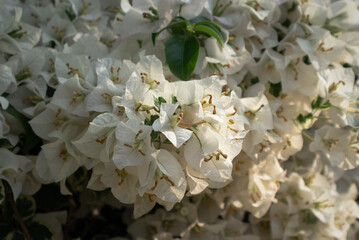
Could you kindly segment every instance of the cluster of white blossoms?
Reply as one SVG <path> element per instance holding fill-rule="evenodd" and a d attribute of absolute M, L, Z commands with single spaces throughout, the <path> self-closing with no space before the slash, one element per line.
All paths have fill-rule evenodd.
<path fill-rule="evenodd" d="M 69 189 L 69 178 L 82 168 L 89 176 L 85 192 L 110 190 L 112 195 L 95 207 L 109 202 L 124 210 L 123 222 L 128 226 L 127 235 L 112 239 L 213 239 L 242 240 L 275 239 L 357 239 L 359 232 L 359 207 L 356 201 L 359 169 L 359 26 L 359 2 L 355 0 L 119 0 L 104 1 L 95 0 L 0 0 L 0 178 L 8 183 L 16 200 L 20 194 L 34 195 L 46 184 L 59 184 L 63 195 L 73 195 L 73 189 Z M 187 19 L 201 18 L 220 27 L 224 42 L 223 48 L 214 37 L 201 37 L 197 64 L 189 80 L 182 81 L 175 77 L 166 63 L 165 44 L 173 32 L 161 31 L 154 46 L 152 35 L 169 25 L 177 15 Z M 61 225 L 65 222 L 66 212 L 36 214 L 34 219 L 47 225 L 57 239 L 62 239 Z M 61 220 L 48 222 L 56 215 Z M 0 193 L 4 184 L 0 181 Z"/>

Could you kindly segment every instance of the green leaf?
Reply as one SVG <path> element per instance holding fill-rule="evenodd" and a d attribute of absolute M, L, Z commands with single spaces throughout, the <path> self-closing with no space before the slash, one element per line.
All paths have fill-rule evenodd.
<path fill-rule="evenodd" d="M 182 33 L 185 32 L 187 26 L 186 22 L 182 21 L 183 22 L 177 22 L 171 23 L 166 27 L 162 29 L 158 32 L 152 33 L 152 41 L 154 47 L 158 36 L 165 30 L 171 30 L 172 34 Z"/>
<path fill-rule="evenodd" d="M 167 29 L 168 30 L 170 30 L 172 34 L 183 34 L 186 30 L 187 26 L 191 23 L 188 20 L 180 16 L 177 16 L 164 28 L 157 32 L 153 33 L 152 34 L 152 40 L 153 46 L 155 46 L 156 40 L 160 33 Z"/>
<path fill-rule="evenodd" d="M 309 113 L 304 116 L 303 114 L 299 114 L 296 119 L 298 121 L 301 123 L 305 123 L 307 120 L 312 118 L 313 116 L 313 114 L 311 113 Z"/>
<path fill-rule="evenodd" d="M 313 211 L 308 210 L 304 210 L 304 222 L 309 225 L 313 225 L 317 223 L 318 219 L 312 212 Z"/>
<path fill-rule="evenodd" d="M 300 114 L 297 116 L 297 120 L 301 123 L 305 123 L 306 119 L 302 114 Z"/>
<path fill-rule="evenodd" d="M 154 97 L 154 103 L 158 110 L 159 108 L 160 110 L 161 104 L 162 103 L 166 103 L 166 100 L 162 97 L 161 96 L 157 98 Z"/>
<path fill-rule="evenodd" d="M 289 28 L 289 27 L 291 24 L 290 18 L 289 20 L 288 18 L 282 23 L 281 23 L 284 27 Z"/>
<path fill-rule="evenodd" d="M 151 115 L 150 118 L 146 118 L 144 122 L 146 124 L 144 125 L 152 126 L 154 121 L 160 117 L 157 115 Z"/>
<path fill-rule="evenodd" d="M 312 101 L 311 104 L 312 109 L 325 109 L 331 107 L 331 102 L 330 104 L 329 100 L 327 101 L 323 104 L 322 105 L 323 99 L 323 98 L 319 96 L 318 95 L 317 99 Z"/>
<path fill-rule="evenodd" d="M 275 97 L 279 97 L 282 90 L 281 82 L 275 84 L 271 83 L 268 84 L 270 84 L 269 93 Z"/>
<path fill-rule="evenodd" d="M 194 36 L 185 36 L 174 34 L 167 42 L 165 48 L 166 61 L 172 73 L 177 77 L 182 80 L 186 80 L 190 77 L 193 72 L 196 65 L 199 53 L 200 44 L 198 39 Z"/>
<path fill-rule="evenodd" d="M 308 55 L 305 55 L 302 59 L 305 64 L 307 65 L 311 65 L 311 63 L 310 59 Z"/>
<path fill-rule="evenodd" d="M 28 229 L 29 233 L 32 238 L 32 239 L 41 240 L 49 240 L 53 239 L 53 234 L 49 229 L 47 226 L 41 224 L 36 222 L 33 222 L 29 224 Z"/>
<path fill-rule="evenodd" d="M 16 205 L 20 215 L 24 221 L 25 220 L 29 219 L 35 214 L 36 210 L 36 203 L 33 197 L 32 196 L 24 195 L 20 195 L 20 196 L 16 201 Z"/>
<path fill-rule="evenodd" d="M 324 24 L 323 28 L 328 30 L 329 32 L 330 30 L 331 35 L 336 36 L 337 34 L 342 32 L 346 30 L 343 28 L 338 27 L 333 25 L 328 24 Z"/>
<path fill-rule="evenodd" d="M 203 25 L 210 26 L 214 28 L 219 32 L 222 33 L 221 28 L 216 24 L 210 21 L 203 21 L 196 24 L 197 25 Z"/>
<path fill-rule="evenodd" d="M 258 77 L 254 77 L 250 80 L 251 84 L 252 85 L 253 85 L 259 82 L 259 78 Z"/>
<path fill-rule="evenodd" d="M 320 109 L 324 109 L 328 108 L 332 106 L 330 102 L 329 103 L 329 99 L 328 101 L 321 105 L 320 108 Z"/>
<path fill-rule="evenodd" d="M 318 95 L 317 99 L 312 101 L 311 104 L 312 109 L 315 109 L 320 108 L 321 104 L 323 100 L 323 98 L 319 96 Z"/>
<path fill-rule="evenodd" d="M 0 204 L 2 204 L 2 203 L 5 199 L 5 187 L 0 179 Z"/>
<path fill-rule="evenodd" d="M 180 22 L 172 23 L 165 28 L 171 30 L 172 34 L 181 33 L 183 33 L 186 29 L 187 25 L 188 26 L 187 22 L 184 21 Z"/>
<path fill-rule="evenodd" d="M 214 37 L 218 42 L 221 46 L 222 48 L 224 45 L 223 40 L 221 32 L 220 32 L 215 28 L 210 25 L 200 24 L 196 24 L 194 27 L 194 31 L 195 31 L 197 35 L 198 33 L 203 34 Z"/>
<path fill-rule="evenodd" d="M 153 45 L 154 46 L 155 46 L 156 40 L 158 36 L 164 29 L 163 29 L 158 32 L 156 32 L 152 33 L 151 37 Z"/>
<path fill-rule="evenodd" d="M 156 131 L 152 130 L 150 135 L 152 140 L 157 140 L 159 137 L 160 132 L 158 131 Z"/>
<path fill-rule="evenodd" d="M 22 148 L 22 152 L 26 154 L 29 154 L 30 150 L 32 149 L 41 142 L 41 140 L 33 131 L 31 127 L 28 122 L 29 119 L 28 119 L 23 115 L 20 113 L 10 104 L 7 109 L 6 111 L 18 120 L 19 120 L 21 124 L 24 128 L 26 137 L 24 145 Z"/>
<path fill-rule="evenodd" d="M 345 62 L 345 63 L 341 65 L 345 68 L 351 68 L 352 67 L 349 63 Z"/>
<path fill-rule="evenodd" d="M 76 15 L 70 6 L 68 6 L 65 8 L 65 12 L 71 22 L 72 21 L 76 18 Z"/>
<path fill-rule="evenodd" d="M 174 104 L 178 102 L 177 97 L 176 96 L 172 96 L 172 104 Z"/>

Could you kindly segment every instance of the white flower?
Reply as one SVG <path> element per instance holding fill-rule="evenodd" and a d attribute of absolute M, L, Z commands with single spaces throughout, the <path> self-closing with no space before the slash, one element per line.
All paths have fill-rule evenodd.
<path fill-rule="evenodd" d="M 72 142 L 80 152 L 86 156 L 91 158 L 98 159 L 104 162 L 110 162 L 110 154 L 113 150 L 113 146 L 115 143 L 115 130 L 120 121 L 117 115 L 110 113 L 104 113 L 93 119 L 84 135 Z"/>
<path fill-rule="evenodd" d="M 300 47 L 309 57 L 311 62 L 315 68 L 315 69 L 320 70 L 328 66 L 328 63 L 335 62 L 337 58 L 343 51 L 344 47 L 342 42 L 331 35 L 329 31 L 316 26 L 312 26 L 310 35 L 306 38 L 297 38 L 296 41 Z"/>
<path fill-rule="evenodd" d="M 33 48 L 33 49 L 25 51 L 20 55 L 16 55 L 9 61 L 5 64 L 8 66 L 12 69 L 12 72 L 18 84 L 22 81 L 26 79 L 32 78 L 32 79 L 36 78 L 39 74 L 45 62 L 45 58 L 43 54 L 44 50 L 40 48 Z"/>
<path fill-rule="evenodd" d="M 33 117 L 37 115 L 43 111 L 46 107 L 45 103 L 46 97 L 46 91 L 47 87 L 46 82 L 40 78 L 33 81 L 25 80 L 23 82 L 24 84 L 18 87 L 17 91 L 14 93 L 9 95 L 8 98 L 12 106 L 20 112 L 22 112 L 27 116 Z"/>
<path fill-rule="evenodd" d="M 153 1 L 151 0 L 146 2 L 135 0 L 126 12 L 124 16 L 120 15 L 119 17 L 122 21 L 117 21 L 113 23 L 113 28 L 115 33 L 120 34 L 122 39 L 128 38 L 130 36 L 138 34 L 150 34 L 168 25 L 168 24 L 172 19 L 172 14 L 171 7 L 172 1 Z"/>
<path fill-rule="evenodd" d="M 314 142 L 311 143 L 309 149 L 314 152 L 315 151 L 319 151 L 323 152 L 330 162 L 332 166 L 336 166 L 345 169 L 351 169 L 357 167 L 359 163 L 359 158 L 355 148 L 351 146 L 355 140 L 355 135 L 353 135 L 349 129 L 345 129 L 337 128 L 326 125 L 316 131 L 315 134 Z"/>
<path fill-rule="evenodd" d="M 148 84 L 142 83 L 139 76 L 134 72 L 129 79 L 126 84 L 126 88 L 125 93 L 122 97 L 120 101 L 115 106 L 120 106 L 125 108 L 125 113 L 129 119 L 145 119 L 145 115 L 150 111 L 153 111 L 155 108 L 153 100 L 153 95 Z"/>
<path fill-rule="evenodd" d="M 273 128 L 272 114 L 269 106 L 267 98 L 263 95 L 259 96 L 261 97 L 256 97 L 244 98 L 240 99 L 240 101 L 243 106 L 243 110 L 245 115 L 249 122 L 249 129 L 252 130 L 268 130 Z"/>
<path fill-rule="evenodd" d="M 30 125 L 35 133 L 42 138 L 48 140 L 52 139 L 57 136 L 62 128 L 63 125 L 72 118 L 73 118 L 69 112 L 52 104 L 48 104 L 45 110 L 30 121 L 29 122 Z"/>
<path fill-rule="evenodd" d="M 58 86 L 52 98 L 51 103 L 63 109 L 65 109 L 71 113 L 77 116 L 84 117 L 88 117 L 89 113 L 86 110 L 84 101 L 87 95 L 91 91 L 93 87 L 89 84 L 83 80 L 78 77 L 78 75 L 75 75 Z"/>
<path fill-rule="evenodd" d="M 0 65 L 0 92 L 1 96 L 4 92 L 14 92 L 16 89 L 16 80 L 13 74 L 12 73 L 11 68 L 5 65 L 1 64 Z"/>
<path fill-rule="evenodd" d="M 167 103 L 162 103 L 161 106 L 160 115 L 158 119 L 154 122 L 152 127 L 155 131 L 159 131 L 164 134 L 171 143 L 177 148 L 178 148 L 191 137 L 192 131 L 186 129 L 178 126 L 181 120 L 181 114 L 175 113 L 180 103 L 173 104 Z"/>
<path fill-rule="evenodd" d="M 266 214 L 272 203 L 272 202 L 276 202 L 275 196 L 279 188 L 279 181 L 283 181 L 285 172 L 281 167 L 277 159 L 272 155 L 270 155 L 258 165 L 253 165 L 249 170 L 248 178 L 247 182 L 242 183 L 242 187 L 247 188 L 242 190 L 238 194 L 239 199 L 243 204 L 245 209 L 251 212 L 254 216 L 258 218 L 262 217 Z"/>
<path fill-rule="evenodd" d="M 144 125 L 140 121 L 135 119 L 131 119 L 126 122 L 121 122 L 117 125 L 116 134 L 116 144 L 114 149 L 113 160 L 117 168 L 122 169 L 128 166 L 137 166 L 142 164 L 151 161 L 155 158 L 151 155 L 155 152 L 155 150 L 151 143 L 151 135 L 152 127 Z"/>
<path fill-rule="evenodd" d="M 123 87 L 113 83 L 111 80 L 107 79 L 103 79 L 85 98 L 84 102 L 85 106 L 87 112 L 93 111 L 98 112 L 110 112 L 114 111 L 115 113 L 115 110 L 113 102 L 113 97 L 123 95 L 124 90 Z"/>
<path fill-rule="evenodd" d="M 127 168 L 119 169 L 115 167 L 113 163 L 105 163 L 105 167 L 101 173 L 100 181 L 108 187 L 110 187 L 112 193 L 116 199 L 123 203 L 127 204 L 131 204 L 135 202 L 136 196 L 136 185 L 138 181 L 137 177 L 131 171 L 131 167 Z M 132 171 L 137 172 L 133 168 Z"/>
<path fill-rule="evenodd" d="M 87 56 L 83 55 L 77 55 L 69 53 L 63 53 L 56 56 L 55 63 L 54 65 L 57 77 L 59 82 L 62 83 L 66 82 L 66 80 L 71 78 L 76 75 L 81 79 L 85 80 L 88 83 L 94 86 L 96 85 L 95 73 L 92 65 Z"/>
<path fill-rule="evenodd" d="M 105 57 L 108 53 L 108 49 L 106 45 L 100 41 L 94 36 L 93 35 L 77 33 L 74 37 L 77 41 L 69 47 L 66 43 L 64 47 L 63 53 L 68 53 L 80 55 L 84 54 L 89 56 L 89 58 L 93 58 L 93 59 Z"/>
<path fill-rule="evenodd" d="M 330 104 L 340 108 L 341 109 L 346 110 L 349 106 L 348 107 L 349 102 L 349 98 L 353 92 L 354 80 L 354 74 L 352 70 L 347 68 L 344 68 L 338 64 L 332 64 L 330 68 L 322 71 L 318 72 L 318 75 L 322 85 L 322 90 L 321 88 L 320 96 L 330 101 Z"/>
<path fill-rule="evenodd" d="M 50 21 L 48 21 L 46 28 L 43 29 L 42 36 L 42 41 L 45 43 L 52 41 L 53 41 L 57 44 L 61 44 L 68 38 L 69 38 L 77 33 L 76 29 L 73 24 L 69 20 L 65 18 L 61 18 L 58 14 L 56 14 L 51 17 Z"/>
<path fill-rule="evenodd" d="M 4 148 L 0 148 L 0 179 L 6 180 L 10 186 L 15 200 L 16 200 L 20 193 L 22 192 L 23 184 L 27 181 L 26 176 L 28 172 L 32 170 L 33 164 L 29 159 L 23 156 L 17 155 Z"/>
<path fill-rule="evenodd" d="M 42 148 L 43 154 L 40 153 L 36 163 L 35 169 L 40 177 L 41 178 L 46 181 L 51 181 L 60 182 L 68 177 L 78 169 L 81 165 L 81 161 L 78 153 L 71 141 L 83 130 L 83 125 L 79 122 L 74 122 L 65 126 L 62 134 L 59 139 L 53 142 L 43 145 Z"/>
<path fill-rule="evenodd" d="M 166 202 L 180 202 L 182 199 L 186 190 L 187 183 L 181 166 L 178 161 L 171 153 L 164 149 L 160 149 L 157 153 L 155 160 L 157 167 L 154 173 L 153 178 L 148 187 L 147 193 L 156 195 L 160 199 Z"/>
<path fill-rule="evenodd" d="M 127 60 L 121 61 L 111 58 L 102 58 L 97 61 L 96 66 L 96 73 L 98 77 L 98 81 L 101 83 L 102 80 L 107 80 L 107 79 L 111 80 L 114 84 L 120 84 L 122 90 L 123 87 L 134 71 L 138 72 L 135 65 L 130 61 Z"/>

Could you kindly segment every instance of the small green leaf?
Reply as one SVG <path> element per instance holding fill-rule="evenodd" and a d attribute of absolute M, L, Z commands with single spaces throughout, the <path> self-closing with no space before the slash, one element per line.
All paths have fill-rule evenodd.
<path fill-rule="evenodd" d="M 166 60 L 169 67 L 172 73 L 177 77 L 182 80 L 186 80 L 190 77 L 193 72 L 196 65 L 199 53 L 200 44 L 198 39 L 194 36 L 186 36 L 175 34 L 167 41 L 165 49 Z"/>
<path fill-rule="evenodd" d="M 323 99 L 323 98 L 319 96 L 318 95 L 317 99 L 312 101 L 311 104 L 312 109 L 325 109 L 331 107 L 331 102 L 330 104 L 329 100 L 327 101 L 323 104 L 322 105 Z"/>
<path fill-rule="evenodd" d="M 41 240 L 49 240 L 53 239 L 53 234 L 47 226 L 41 224 L 36 222 L 33 222 L 29 224 L 28 229 L 29 233 L 32 238 L 32 239 Z"/>
<path fill-rule="evenodd" d="M 0 181 L 0 204 L 2 204 L 2 203 L 5 199 L 5 188 L 1 180 Z"/>
<path fill-rule="evenodd" d="M 329 32 L 330 30 L 331 35 L 336 36 L 337 34 L 342 32 L 346 30 L 345 29 L 332 25 L 328 24 L 324 24 L 323 28 L 328 30 Z"/>
<path fill-rule="evenodd" d="M 166 100 L 162 97 L 161 96 L 157 98 L 154 97 L 154 103 L 158 110 L 159 108 L 160 110 L 161 104 L 162 103 L 166 103 Z"/>
<path fill-rule="evenodd" d="M 317 223 L 318 219 L 310 210 L 305 210 L 304 213 L 304 222 L 309 225 L 313 225 Z"/>
<path fill-rule="evenodd" d="M 65 12 L 71 22 L 72 21 L 76 18 L 76 15 L 70 6 L 68 6 L 65 8 Z"/>
<path fill-rule="evenodd" d="M 194 31 L 195 31 L 197 35 L 198 33 L 203 34 L 214 37 L 218 42 L 221 46 L 222 48 L 224 45 L 223 40 L 221 32 L 220 32 L 215 28 L 210 25 L 198 24 L 197 23 L 194 27 Z"/>
<path fill-rule="evenodd" d="M 178 102 L 177 97 L 176 96 L 172 96 L 172 104 L 174 104 Z"/>
<path fill-rule="evenodd" d="M 311 104 L 312 109 L 315 109 L 320 108 L 321 104 L 323 100 L 323 98 L 319 96 L 318 95 L 317 99 L 312 101 Z"/>
<path fill-rule="evenodd" d="M 21 124 L 24 128 L 26 137 L 24 145 L 22 149 L 22 152 L 26 154 L 29 154 L 29 151 L 32 149 L 41 142 L 41 140 L 33 131 L 31 127 L 28 122 L 29 119 L 28 119 L 23 115 L 20 113 L 10 104 L 7 109 L 6 111 L 11 115 L 21 122 Z"/>
<path fill-rule="evenodd" d="M 18 209 L 19 213 L 23 220 L 25 220 L 29 219 L 35 214 L 36 210 L 36 203 L 33 197 L 32 196 L 24 195 L 20 195 L 20 196 L 16 201 L 16 205 Z"/>
<path fill-rule="evenodd" d="M 154 47 L 155 46 L 156 40 L 158 36 L 161 32 L 163 30 L 165 29 L 162 29 L 161 31 L 152 33 L 151 37 L 152 41 Z"/>
<path fill-rule="evenodd" d="M 160 117 L 157 115 L 151 115 L 150 118 L 146 118 L 144 122 L 146 124 L 144 125 L 152 126 L 154 121 Z"/>
<path fill-rule="evenodd" d="M 328 101 L 321 105 L 320 108 L 320 109 L 324 109 L 328 108 L 332 106 L 330 102 L 329 103 L 329 99 Z"/>
<path fill-rule="evenodd" d="M 156 131 L 152 130 L 150 135 L 152 140 L 157 140 L 159 137 L 160 132 L 158 131 Z"/>
<path fill-rule="evenodd" d="M 301 123 L 305 123 L 306 119 L 302 114 L 299 114 L 296 119 L 298 120 L 296 121 L 299 121 Z"/>
<path fill-rule="evenodd" d="M 311 63 L 310 59 L 308 55 L 305 55 L 302 59 L 305 64 L 307 65 L 311 65 Z"/>
<path fill-rule="evenodd" d="M 290 24 L 291 26 L 291 21 L 287 18 L 282 24 L 281 22 L 282 26 L 283 26 L 287 28 L 289 28 Z"/>
<path fill-rule="evenodd" d="M 269 93 L 275 97 L 279 97 L 282 90 L 281 82 L 275 84 L 271 83 L 270 84 Z"/>
<path fill-rule="evenodd" d="M 253 85 L 259 82 L 259 78 L 258 77 L 254 77 L 250 80 L 251 84 L 252 85 Z"/>
<path fill-rule="evenodd" d="M 351 68 L 352 67 L 351 64 L 350 64 L 346 62 L 345 63 L 341 65 L 345 68 Z"/>

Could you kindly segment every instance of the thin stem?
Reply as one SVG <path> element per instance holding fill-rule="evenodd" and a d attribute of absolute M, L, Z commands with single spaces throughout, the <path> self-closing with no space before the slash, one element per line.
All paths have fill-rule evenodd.
<path fill-rule="evenodd" d="M 21 228 L 24 235 L 27 240 L 31 240 L 28 230 L 23 221 L 21 215 L 20 215 L 15 203 L 13 196 L 13 194 L 11 188 L 7 182 L 8 181 L 2 180 L 2 182 L 5 188 L 5 192 L 6 198 L 9 202 L 13 210 L 15 219 L 17 220 Z"/>
<path fill-rule="evenodd" d="M 313 116 L 313 118 L 325 120 L 330 120 L 330 118 L 329 117 L 317 116 Z"/>
<path fill-rule="evenodd" d="M 302 129 L 302 134 L 309 140 L 312 142 L 314 142 L 314 138 L 309 135 L 303 130 Z"/>

